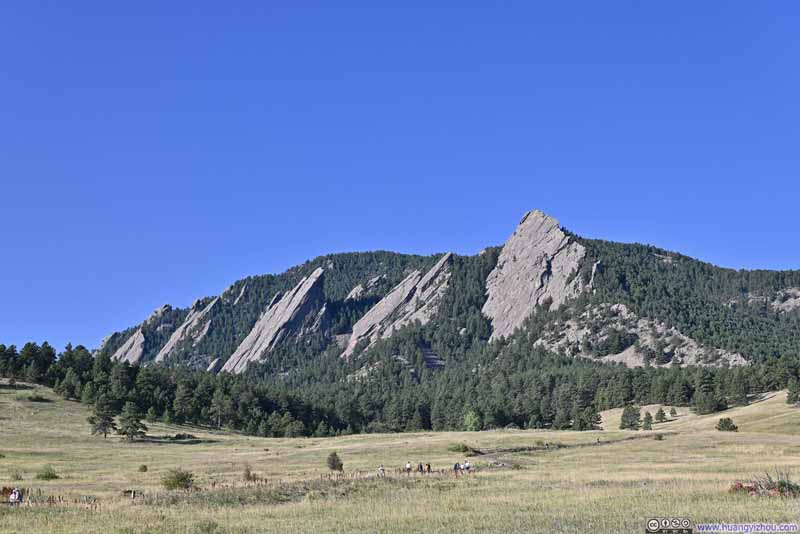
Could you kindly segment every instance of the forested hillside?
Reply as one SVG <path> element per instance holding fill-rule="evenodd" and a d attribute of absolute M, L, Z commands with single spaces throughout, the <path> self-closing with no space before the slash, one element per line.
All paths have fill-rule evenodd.
<path fill-rule="evenodd" d="M 125 401 L 135 402 L 149 417 L 222 425 L 261 435 L 324 435 L 349 432 L 494 428 L 504 426 L 586 429 L 598 426 L 597 412 L 637 402 L 691 406 L 702 414 L 749 402 L 754 394 L 794 385 L 800 380 L 800 271 L 740 271 L 724 269 L 651 246 L 590 240 L 569 233 L 540 211 L 527 214 L 504 246 L 488 248 L 476 255 L 413 256 L 386 252 L 337 254 L 321 257 L 280 274 L 240 279 L 219 296 L 201 299 L 188 309 L 161 307 L 141 325 L 116 334 L 93 355 L 83 347 L 67 347 L 58 359 L 50 346 L 0 347 L 0 375 L 51 384 L 64 396 L 92 404 L 103 396 L 119 409 Z M 209 363 L 221 362 L 245 345 L 249 360 L 232 375 Z"/>

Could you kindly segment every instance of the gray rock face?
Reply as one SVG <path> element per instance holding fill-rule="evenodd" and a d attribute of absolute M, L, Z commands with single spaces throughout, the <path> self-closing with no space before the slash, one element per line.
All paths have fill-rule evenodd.
<path fill-rule="evenodd" d="M 220 370 L 223 364 L 223 362 L 222 358 L 215 358 L 215 359 L 211 361 L 206 370 L 206 372 L 214 373 L 218 373 Z"/>
<path fill-rule="evenodd" d="M 323 327 L 326 316 L 325 300 L 323 290 L 323 269 L 317 268 L 310 276 L 303 278 L 299 284 L 286 294 L 275 296 L 270 304 L 247 336 L 225 363 L 221 370 L 233 373 L 241 373 L 250 362 L 259 360 L 282 340 L 319 330 Z"/>
<path fill-rule="evenodd" d="M 772 306 L 777 310 L 781 312 L 788 312 L 800 308 L 800 288 L 790 288 L 780 291 L 779 291 L 775 299 L 772 303 Z"/>
<path fill-rule="evenodd" d="M 585 255 L 585 248 L 563 232 L 557 220 L 536 209 L 525 215 L 512 235 L 505 244 L 501 252 L 496 266 L 487 279 L 487 299 L 481 311 L 491 320 L 493 328 L 492 339 L 508 336 L 514 332 L 537 307 L 551 300 L 550 307 L 555 309 L 570 298 L 579 294 L 583 289 L 579 277 L 573 277 Z"/>
<path fill-rule="evenodd" d="M 749 364 L 741 354 L 703 345 L 675 328 L 655 319 L 637 316 L 623 304 L 602 304 L 588 307 L 581 313 L 572 314 L 569 319 L 549 324 L 534 345 L 541 346 L 550 351 L 563 353 L 569 356 L 587 358 L 607 362 L 621 363 L 629 367 L 643 367 L 645 363 L 645 351 L 657 357 L 649 363 L 654 366 L 700 366 L 731 367 Z M 597 358 L 592 352 L 592 347 L 598 346 L 614 332 L 634 335 L 638 342 L 615 354 L 610 354 Z M 667 356 L 667 363 L 659 363 L 658 350 L 662 351 L 661 357 Z"/>
<path fill-rule="evenodd" d="M 112 360 L 121 361 L 126 361 L 131 364 L 138 364 L 142 358 L 144 351 L 145 338 L 141 328 L 140 328 L 124 342 L 112 356 Z"/>
<path fill-rule="evenodd" d="M 358 284 L 352 289 L 345 299 L 347 301 L 352 301 L 360 299 L 370 295 L 373 290 L 380 285 L 381 281 L 385 280 L 386 276 L 385 274 L 374 277 L 365 284 Z"/>
<path fill-rule="evenodd" d="M 212 301 L 205 306 L 201 307 L 198 301 L 194 303 L 190 312 L 183 323 L 174 331 L 167 342 L 158 353 L 155 359 L 156 362 L 162 362 L 170 356 L 179 344 L 186 341 L 190 341 L 193 345 L 197 345 L 207 333 L 211 323 L 210 313 L 219 300 L 219 297 L 215 297 Z"/>
<path fill-rule="evenodd" d="M 370 346 L 379 339 L 390 337 L 395 331 L 416 321 L 426 325 L 436 312 L 441 296 L 447 288 L 451 274 L 450 265 L 452 261 L 452 253 L 447 253 L 426 274 L 416 270 L 410 274 L 387 295 L 373 307 L 354 325 L 352 334 L 342 357 L 351 357 L 359 343 L 366 340 Z"/>

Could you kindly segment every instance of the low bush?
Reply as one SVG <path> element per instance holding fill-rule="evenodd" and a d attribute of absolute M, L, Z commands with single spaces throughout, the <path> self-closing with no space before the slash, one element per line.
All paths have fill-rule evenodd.
<path fill-rule="evenodd" d="M 48 465 L 43 466 L 35 476 L 36 480 L 51 480 L 60 479 L 56 471 L 53 466 L 48 464 Z"/>
<path fill-rule="evenodd" d="M 453 443 L 448 446 L 447 449 L 449 452 L 466 453 L 470 452 L 471 448 L 467 445 L 463 443 Z"/>
<path fill-rule="evenodd" d="M 343 471 L 343 464 L 341 460 L 336 452 L 332 452 L 328 457 L 326 462 L 329 469 L 333 471 L 339 471 L 339 472 Z"/>
<path fill-rule="evenodd" d="M 168 490 L 188 490 L 192 488 L 194 483 L 194 475 L 190 472 L 179 468 L 168 470 L 168 472 L 161 478 L 161 483 L 164 488 Z"/>
<path fill-rule="evenodd" d="M 720 418 L 715 428 L 719 431 L 723 431 L 738 432 L 738 426 L 734 424 L 733 420 L 730 418 Z"/>
<path fill-rule="evenodd" d="M 663 441 L 665 438 L 666 437 L 662 434 L 659 433 L 654 435 L 654 439 L 658 441 Z"/>
<path fill-rule="evenodd" d="M 739 481 L 733 484 L 729 490 L 730 493 L 739 494 L 744 494 L 752 496 L 781 497 L 786 497 L 795 498 L 800 496 L 800 485 L 791 480 L 789 471 L 776 470 L 775 478 L 767 472 L 763 477 L 757 477 L 750 481 Z"/>
<path fill-rule="evenodd" d="M 148 466 L 143 464 L 138 467 L 138 471 L 142 473 L 144 473 L 148 471 Z"/>

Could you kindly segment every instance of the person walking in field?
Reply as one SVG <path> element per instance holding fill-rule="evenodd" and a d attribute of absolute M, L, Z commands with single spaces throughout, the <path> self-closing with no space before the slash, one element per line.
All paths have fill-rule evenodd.
<path fill-rule="evenodd" d="M 431 465 L 430 463 L 426 463 L 425 466 L 425 471 L 427 474 L 431 474 L 432 470 L 431 469 Z"/>
<path fill-rule="evenodd" d="M 468 475 L 470 472 L 470 463 L 468 459 L 465 459 L 465 461 L 463 465 L 464 470 Z"/>
<path fill-rule="evenodd" d="M 453 471 L 455 476 L 459 476 L 458 475 L 461 469 L 461 465 L 457 462 L 456 462 L 453 467 Z"/>
<path fill-rule="evenodd" d="M 424 467 L 422 463 L 420 462 L 417 467 L 417 473 L 420 474 L 420 475 L 424 473 Z"/>
<path fill-rule="evenodd" d="M 412 466 L 410 462 L 410 461 L 406 463 L 405 468 L 405 469 L 407 476 L 410 476 L 410 474 L 412 470 Z"/>
<path fill-rule="evenodd" d="M 380 464 L 378 470 L 378 474 L 379 478 L 385 478 L 385 469 L 383 464 Z"/>

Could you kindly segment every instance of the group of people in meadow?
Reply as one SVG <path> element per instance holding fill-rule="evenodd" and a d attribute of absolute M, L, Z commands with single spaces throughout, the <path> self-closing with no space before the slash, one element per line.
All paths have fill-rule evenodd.
<path fill-rule="evenodd" d="M 13 487 L 15 488 L 3 488 L 3 497 L 7 497 L 7 503 L 13 506 L 22 504 L 23 500 L 23 496 L 22 492 L 19 488 Z"/>
<path fill-rule="evenodd" d="M 419 475 L 430 475 L 432 472 L 432 467 L 430 463 L 418 463 L 415 469 L 409 460 L 401 470 L 408 476 L 415 472 Z M 471 470 L 471 465 L 468 459 L 465 459 L 463 463 L 456 462 L 453 467 L 453 471 L 456 476 L 460 474 L 469 474 Z M 384 464 L 380 464 L 378 468 L 378 478 L 385 478 L 385 469 Z"/>

